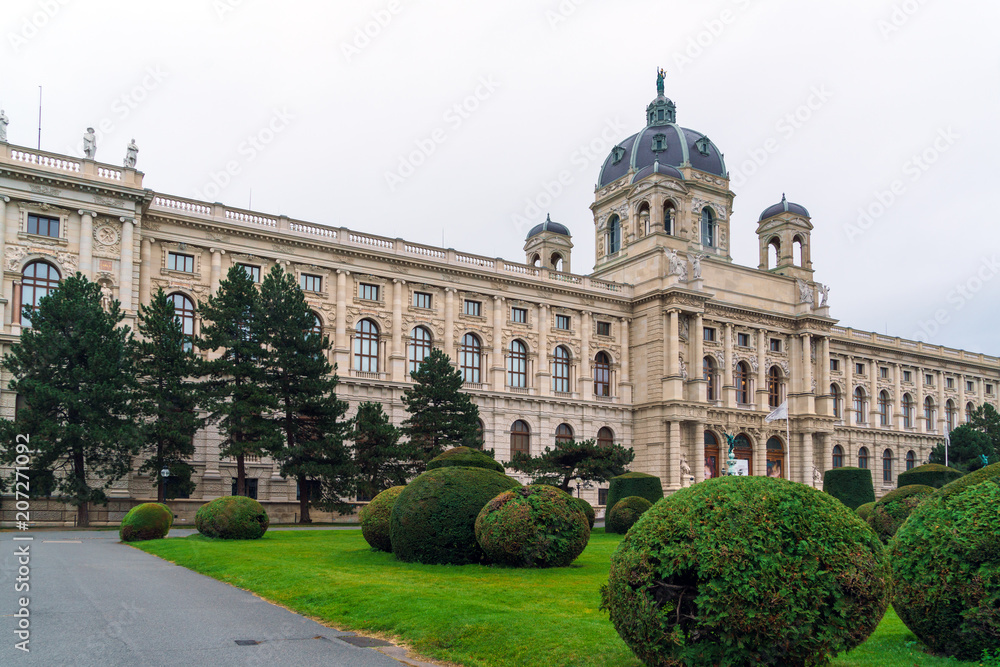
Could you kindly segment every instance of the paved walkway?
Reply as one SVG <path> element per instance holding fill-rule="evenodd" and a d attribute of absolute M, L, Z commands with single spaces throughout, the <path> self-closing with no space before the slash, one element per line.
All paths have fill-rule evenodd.
<path fill-rule="evenodd" d="M 44 531 L 22 533 L 0 532 L 0 665 L 42 665 L 49 667 L 66 665 L 147 667 L 163 665 L 199 666 L 262 665 L 272 666 L 329 665 L 356 667 L 393 667 L 428 664 L 406 658 L 404 650 L 393 647 L 359 647 L 347 642 L 364 643 L 363 638 L 329 628 L 236 588 L 119 543 L 117 531 Z M 30 654 L 15 649 L 19 597 L 29 597 L 30 627 Z M 14 550 L 29 544 L 30 592 L 16 592 L 19 565 Z M 14 541 L 14 537 L 32 536 L 32 541 Z M 172 536 L 192 532 L 182 529 L 170 532 Z M 404 658 L 401 663 L 388 655 Z"/>

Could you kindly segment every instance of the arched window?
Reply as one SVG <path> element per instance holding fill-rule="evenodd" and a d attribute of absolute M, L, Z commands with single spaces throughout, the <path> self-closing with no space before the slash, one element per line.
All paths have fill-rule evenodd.
<path fill-rule="evenodd" d="M 676 209 L 674 204 L 671 200 L 664 203 L 663 212 L 664 230 L 667 235 L 674 235 L 674 224 L 676 216 Z"/>
<path fill-rule="evenodd" d="M 839 386 L 833 383 L 830 387 L 830 391 L 833 402 L 833 414 L 836 419 L 842 419 L 843 415 L 842 413 L 843 409 L 843 398 Z"/>
<path fill-rule="evenodd" d="M 650 225 L 650 207 L 648 202 L 642 202 L 639 207 L 637 212 L 638 216 L 638 235 L 641 236 L 647 235 L 651 232 Z"/>
<path fill-rule="evenodd" d="M 926 425 L 926 429 L 929 433 L 934 431 L 934 403 L 932 398 L 928 396 L 925 398 L 924 405 L 924 418 Z"/>
<path fill-rule="evenodd" d="M 598 431 L 597 438 L 597 445 L 602 448 L 610 448 L 614 443 L 614 435 L 611 429 L 607 427 L 603 427 Z"/>
<path fill-rule="evenodd" d="M 530 264 L 535 267 L 539 267 L 540 265 L 540 257 L 537 253 L 532 256 L 532 257 L 530 261 Z"/>
<path fill-rule="evenodd" d="M 568 350 L 563 346 L 556 346 L 552 364 L 552 371 L 553 391 L 561 393 L 570 393 L 570 356 Z"/>
<path fill-rule="evenodd" d="M 564 261 L 562 256 L 558 253 L 553 253 L 550 259 L 550 264 L 551 268 L 557 271 L 563 271 Z"/>
<path fill-rule="evenodd" d="M 945 409 L 946 415 L 946 428 L 948 432 L 951 432 L 955 426 L 957 418 L 957 409 L 954 402 L 950 399 L 946 403 Z"/>
<path fill-rule="evenodd" d="M 620 250 L 621 233 L 619 216 L 613 214 L 608 222 L 607 233 L 607 254 L 612 255 L 616 253 Z"/>
<path fill-rule="evenodd" d="M 839 445 L 835 445 L 833 449 L 832 458 L 832 467 L 835 468 L 843 467 L 844 461 L 844 455 L 843 448 Z"/>
<path fill-rule="evenodd" d="M 734 372 L 734 383 L 736 390 L 736 401 L 740 404 L 749 404 L 751 395 L 750 382 L 750 372 L 747 364 L 741 361 L 736 366 Z"/>
<path fill-rule="evenodd" d="M 556 445 L 564 444 L 573 441 L 573 429 L 567 424 L 563 423 L 556 428 L 555 437 L 555 441 Z"/>
<path fill-rule="evenodd" d="M 706 206 L 701 210 L 701 241 L 703 246 L 712 247 L 716 246 L 715 233 L 715 226 L 714 217 L 710 208 Z"/>
<path fill-rule="evenodd" d="M 970 423 L 972 419 L 973 414 L 975 410 L 975 406 L 972 402 L 968 402 L 965 409 L 965 423 Z"/>
<path fill-rule="evenodd" d="M 593 370 L 594 380 L 594 392 L 597 397 L 610 397 L 610 361 L 608 355 L 603 352 L 598 352 L 595 357 Z"/>
<path fill-rule="evenodd" d="M 706 400 L 710 401 L 714 401 L 719 399 L 718 393 L 716 363 L 712 357 L 705 357 L 703 361 L 703 377 L 706 382 Z"/>
<path fill-rule="evenodd" d="M 888 392 L 884 390 L 879 392 L 878 400 L 879 418 L 880 426 L 890 426 L 890 421 L 891 405 Z"/>
<path fill-rule="evenodd" d="M 766 473 L 768 477 L 785 478 L 784 465 L 784 447 L 781 439 L 776 436 L 771 436 L 766 443 Z"/>
<path fill-rule="evenodd" d="M 906 455 L 906 470 L 908 471 L 914 468 L 916 464 L 916 460 L 915 451 L 909 450 Z"/>
<path fill-rule="evenodd" d="M 768 269 L 776 267 L 780 260 L 780 240 L 778 237 L 774 237 L 768 242 L 767 255 L 767 267 Z"/>
<path fill-rule="evenodd" d="M 409 349 L 408 354 L 408 372 L 411 374 L 418 371 L 423 361 L 430 353 L 432 349 L 432 334 L 428 329 L 422 326 L 417 326 L 411 332 Z"/>
<path fill-rule="evenodd" d="M 527 352 L 525 344 L 518 340 L 514 340 L 510 342 L 507 364 L 508 386 L 516 388 L 523 388 L 527 386 Z"/>
<path fill-rule="evenodd" d="M 180 293 L 173 293 L 167 296 L 167 300 L 173 305 L 175 319 L 180 323 L 183 333 L 187 338 L 183 346 L 186 351 L 191 350 L 194 333 L 195 317 L 195 309 L 193 301 L 185 295 Z"/>
<path fill-rule="evenodd" d="M 858 467 L 864 469 L 868 469 L 869 465 L 869 450 L 865 447 L 860 447 L 858 454 Z"/>
<path fill-rule="evenodd" d="M 867 406 L 866 397 L 864 391 L 861 387 L 857 387 L 854 391 L 854 405 L 856 424 L 867 424 Z"/>
<path fill-rule="evenodd" d="M 361 319 L 356 326 L 354 349 L 354 370 L 361 372 L 377 373 L 379 369 L 379 328 L 371 319 Z"/>
<path fill-rule="evenodd" d="M 311 312 L 313 319 L 313 324 L 308 331 L 310 334 L 314 334 L 318 336 L 322 336 L 322 322 L 319 316 L 315 312 Z"/>
<path fill-rule="evenodd" d="M 481 343 L 478 337 L 470 333 L 466 333 L 461 340 L 460 359 L 460 369 L 463 377 L 463 381 L 469 383 L 481 383 L 482 352 Z"/>
<path fill-rule="evenodd" d="M 517 420 L 512 425 L 510 433 L 510 447 L 512 456 L 519 451 L 529 455 L 530 445 L 530 430 L 527 423 L 521 420 Z"/>
<path fill-rule="evenodd" d="M 797 235 L 793 239 L 793 264 L 796 266 L 803 266 L 803 249 L 804 245 L 801 237 Z"/>
<path fill-rule="evenodd" d="M 484 448 L 485 442 L 485 427 L 484 423 L 481 419 L 477 419 L 477 441 L 480 449 Z"/>
<path fill-rule="evenodd" d="M 54 291 L 58 286 L 60 279 L 59 271 L 55 267 L 44 261 L 33 261 L 25 266 L 22 273 L 22 285 L 21 300 L 22 312 L 25 307 L 34 310 L 38 307 L 40 300 Z M 30 318 L 21 314 L 20 323 L 25 327 L 31 327 Z"/>
<path fill-rule="evenodd" d="M 705 460 L 704 469 L 704 479 L 711 479 L 719 476 L 718 462 L 719 454 L 719 445 L 718 440 L 714 433 L 710 431 L 704 431 L 704 456 Z"/>
<path fill-rule="evenodd" d="M 883 482 L 885 484 L 891 484 L 892 480 L 893 454 L 890 449 L 885 449 L 882 456 Z"/>
<path fill-rule="evenodd" d="M 778 366 L 771 366 L 767 375 L 767 381 L 768 403 L 770 408 L 776 408 L 782 403 L 782 397 L 781 372 Z"/>
<path fill-rule="evenodd" d="M 914 410 L 915 406 L 911 394 L 907 393 L 903 395 L 902 402 L 902 408 L 903 426 L 908 429 L 913 427 Z"/>

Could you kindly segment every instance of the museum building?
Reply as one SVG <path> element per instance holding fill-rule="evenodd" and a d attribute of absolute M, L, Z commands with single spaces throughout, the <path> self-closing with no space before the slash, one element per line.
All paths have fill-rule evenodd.
<path fill-rule="evenodd" d="M 996 406 L 1000 361 L 995 357 L 842 327 L 829 315 L 828 287 L 816 281 L 810 255 L 811 213 L 783 198 L 758 216 L 759 265 L 735 265 L 730 255 L 732 198 L 723 154 L 705 134 L 677 125 L 675 104 L 664 96 L 661 77 L 643 129 L 614 146 L 597 176 L 593 213 L 596 254 L 593 272 L 573 273 L 571 230 L 556 221 L 542 220 L 526 235 L 524 262 L 488 257 L 147 190 L 132 151 L 122 167 L 0 142 L 0 253 L 3 263 L 1 352 L 6 353 L 29 324 L 20 307 L 33 306 L 65 276 L 79 271 L 119 300 L 133 330 L 138 307 L 162 286 L 188 333 L 199 333 L 198 303 L 214 292 L 232 265 L 241 265 L 257 282 L 276 263 L 295 274 L 316 316 L 317 331 L 329 336 L 340 379 L 338 394 L 355 410 L 361 401 L 380 401 L 397 426 L 406 416 L 400 399 L 412 372 L 432 348 L 441 348 L 454 361 L 480 411 L 485 444 L 503 461 L 517 451 L 536 453 L 565 439 L 590 439 L 634 448 L 633 470 L 658 475 L 667 493 L 725 472 L 726 435 L 735 436 L 738 467 L 743 474 L 779 476 L 819 487 L 825 469 L 849 465 L 870 469 L 878 495 L 895 487 L 896 474 L 925 461 L 934 445 L 984 401 Z M 218 432 L 211 426 L 196 435 L 194 494 L 171 503 L 186 516 L 207 500 L 233 492 L 236 461 L 219 458 Z M 296 481 L 280 477 L 277 465 L 266 458 L 247 462 L 249 492 L 267 505 L 274 521 L 295 519 Z M 121 507 L 156 497 L 150 479 L 135 472 L 108 491 Z M 3 417 L 13 418 L 18 403 L 4 372 L 0 394 Z M 38 520 L 62 518 L 61 505 L 51 503 L 34 513 Z M 787 400 L 789 419 L 767 423 L 765 417 Z M 604 488 L 577 490 L 594 504 L 603 504 Z"/>

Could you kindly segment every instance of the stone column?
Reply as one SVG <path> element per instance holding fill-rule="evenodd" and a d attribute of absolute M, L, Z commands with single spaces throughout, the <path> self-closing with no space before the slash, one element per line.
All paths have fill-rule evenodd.
<path fill-rule="evenodd" d="M 923 418 L 924 404 L 924 393 L 923 393 L 924 379 L 923 368 L 917 367 L 913 371 L 915 375 L 915 388 L 914 425 L 916 432 L 921 433 L 926 432 L 926 426 Z"/>
<path fill-rule="evenodd" d="M 503 306 L 504 298 L 496 294 L 493 298 L 494 302 L 493 313 L 493 351 L 492 374 L 491 378 L 493 391 L 503 391 L 505 386 L 505 369 L 503 365 L 502 334 L 502 323 L 504 322 L 503 311 Z"/>
<path fill-rule="evenodd" d="M 392 315 L 392 330 L 390 362 L 392 381 L 403 382 L 406 378 L 406 357 L 403 347 L 403 332 L 402 309 L 403 289 L 406 283 L 400 279 L 393 279 Z"/>
<path fill-rule="evenodd" d="M 706 383 L 704 379 L 704 349 L 703 316 L 700 312 L 693 315 L 693 323 L 690 329 L 689 336 L 691 355 L 689 378 L 694 389 L 690 399 L 701 402 L 706 401 Z M 699 449 L 700 439 L 696 443 L 696 449 Z M 697 481 L 697 472 L 695 472 Z"/>
<path fill-rule="evenodd" d="M 869 402 L 870 426 L 874 428 L 880 426 L 880 416 L 878 404 L 879 387 L 878 389 L 879 364 L 877 359 L 873 358 L 870 363 L 869 374 Z"/>
<path fill-rule="evenodd" d="M 454 327 L 455 305 L 455 288 L 445 287 L 445 330 L 443 344 L 443 350 L 449 358 L 453 366 L 457 366 L 458 362 L 455 352 L 455 334 Z"/>
<path fill-rule="evenodd" d="M 667 343 L 667 377 L 672 378 L 680 376 L 679 359 L 679 312 L 675 309 L 669 309 L 668 314 Z"/>
<path fill-rule="evenodd" d="M 336 317 L 335 330 L 335 345 L 334 354 L 335 364 L 340 370 L 340 374 L 349 374 L 349 358 L 350 353 L 346 329 L 347 307 L 347 293 L 346 282 L 350 272 L 343 269 L 337 269 Z"/>
<path fill-rule="evenodd" d="M 133 310 L 133 247 L 134 219 L 122 217 L 121 247 L 121 260 L 119 290 L 119 299 L 123 311 L 128 312 Z"/>
<path fill-rule="evenodd" d="M 894 409 L 891 411 L 893 427 L 898 430 L 902 428 L 903 423 L 901 407 L 902 403 L 901 380 L 901 365 L 898 363 L 893 363 L 893 404 Z"/>
<path fill-rule="evenodd" d="M 7 208 L 10 198 L 6 196 L 0 196 L 0 262 L 6 263 L 5 253 L 7 229 L 6 218 L 7 220 Z M 2 289 L 4 293 L 3 296 L 9 300 L 6 304 L 0 304 L 0 323 L 5 324 L 10 324 L 10 313 L 12 312 L 13 304 L 12 294 L 7 291 L 7 287 L 5 284 Z M 2 278 L 4 268 L 0 267 L 0 278 Z"/>
<path fill-rule="evenodd" d="M 139 297 L 140 303 L 149 303 L 151 299 L 151 281 L 152 261 L 151 238 L 142 238 L 140 244 L 140 264 Z"/>
<path fill-rule="evenodd" d="M 674 420 L 669 422 L 668 431 L 668 451 L 666 471 L 667 477 L 667 482 L 664 488 L 669 492 L 675 491 L 680 488 L 680 457 L 682 449 L 681 436 L 681 422 Z"/>
<path fill-rule="evenodd" d="M 80 239 L 79 245 L 80 253 L 79 270 L 88 280 L 92 280 L 93 276 L 93 219 L 96 214 L 94 212 L 86 210 L 78 210 L 78 214 L 81 216 Z"/>
<path fill-rule="evenodd" d="M 733 347 L 732 334 L 733 328 L 731 323 L 725 323 L 722 330 L 724 338 L 724 358 L 721 370 L 722 395 L 725 407 L 731 408 L 735 408 L 735 388 L 733 380 Z"/>
<path fill-rule="evenodd" d="M 547 335 L 547 328 L 539 325 L 538 332 L 539 347 L 537 353 L 538 365 L 536 370 L 537 380 L 537 389 L 541 395 L 548 396 L 552 395 L 551 378 L 551 373 L 548 366 L 547 357 L 548 348 Z M 548 321 L 548 305 L 542 304 L 539 309 L 540 312 L 539 323 Z"/>
<path fill-rule="evenodd" d="M 802 434 L 802 469 L 800 475 L 800 481 L 805 484 L 813 487 L 813 482 L 812 473 L 814 465 L 814 452 L 813 435 L 810 431 Z"/>
<path fill-rule="evenodd" d="M 845 377 L 844 402 L 843 409 L 843 420 L 845 425 L 851 425 L 856 423 L 856 419 L 854 415 L 853 390 L 854 357 L 848 354 L 845 358 L 845 367 L 844 371 Z"/>
<path fill-rule="evenodd" d="M 946 434 L 946 420 L 945 416 L 946 412 L 945 393 L 945 376 L 943 371 L 935 371 L 938 398 L 937 399 L 937 431 L 941 434 Z"/>
<path fill-rule="evenodd" d="M 226 251 L 216 248 L 210 248 L 211 258 L 210 285 L 210 291 L 214 296 L 218 291 L 221 280 L 221 264 L 222 256 Z"/>
<path fill-rule="evenodd" d="M 819 381 L 820 385 L 818 394 L 822 396 L 830 396 L 831 379 L 830 372 L 830 340 L 829 336 L 822 336 L 820 340 L 819 365 Z M 821 412 L 826 415 L 832 415 L 832 398 L 826 399 L 827 406 Z"/>
<path fill-rule="evenodd" d="M 594 385 L 593 376 L 591 370 L 591 363 L 593 359 L 593 355 L 590 348 L 590 316 L 589 312 L 581 311 L 581 370 L 580 375 L 581 397 L 585 400 L 593 400 L 594 394 Z"/>
<path fill-rule="evenodd" d="M 699 482 L 704 481 L 705 451 L 704 441 L 705 423 L 701 422 L 696 422 L 693 427 L 694 429 L 693 450 L 693 460 L 692 465 L 695 482 Z"/>
<path fill-rule="evenodd" d="M 20 334 L 21 322 L 22 303 L 21 294 L 21 283 L 19 279 L 13 282 L 11 304 L 12 302 L 11 317 L 12 333 L 16 335 Z"/>
<path fill-rule="evenodd" d="M 757 334 L 757 361 L 758 365 L 757 378 L 757 397 L 758 409 L 763 410 L 770 411 L 771 409 L 768 403 L 768 392 L 766 358 L 767 341 L 766 330 L 762 329 L 758 329 Z"/>

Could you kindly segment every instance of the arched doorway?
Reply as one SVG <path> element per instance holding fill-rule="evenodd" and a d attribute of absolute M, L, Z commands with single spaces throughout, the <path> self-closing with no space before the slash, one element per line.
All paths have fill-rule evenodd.
<path fill-rule="evenodd" d="M 772 477 L 786 479 L 785 456 L 782 440 L 776 436 L 771 436 L 766 443 L 766 473 L 768 477 Z"/>
<path fill-rule="evenodd" d="M 711 479 L 719 476 L 719 467 L 718 463 L 719 451 L 719 445 L 718 440 L 713 432 L 709 431 L 704 431 L 704 438 L 705 459 L 704 468 L 704 479 Z"/>
<path fill-rule="evenodd" d="M 738 473 L 745 476 L 749 476 L 753 474 L 753 451 L 751 442 L 748 436 L 742 433 L 736 436 L 734 451 L 735 456 L 737 460 L 737 469 Z"/>

